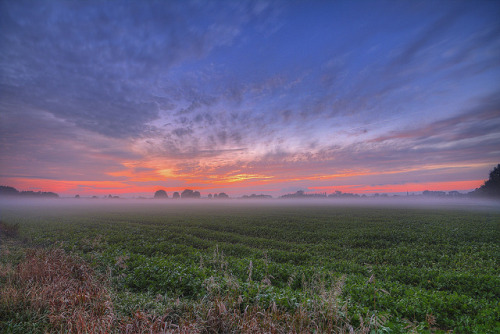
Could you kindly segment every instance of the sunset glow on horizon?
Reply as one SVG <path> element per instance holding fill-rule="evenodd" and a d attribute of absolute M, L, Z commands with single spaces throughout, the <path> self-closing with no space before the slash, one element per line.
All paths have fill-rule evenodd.
<path fill-rule="evenodd" d="M 120 195 L 124 197 L 151 196 L 157 189 L 165 189 L 168 194 L 188 188 L 200 191 L 203 197 L 211 193 L 225 192 L 234 197 L 259 193 L 277 196 L 302 190 L 309 193 L 342 192 L 361 194 L 388 193 L 406 194 L 432 190 L 469 192 L 481 185 L 500 158 L 500 1 L 488 1 L 114 1 L 26 1 L 8 0 L 0 2 L 0 184 L 23 190 L 52 191 L 62 196 Z"/>

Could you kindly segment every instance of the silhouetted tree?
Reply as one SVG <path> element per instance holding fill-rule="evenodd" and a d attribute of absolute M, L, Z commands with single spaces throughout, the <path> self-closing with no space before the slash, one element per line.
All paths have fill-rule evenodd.
<path fill-rule="evenodd" d="M 75 194 L 75 198 L 79 199 L 80 197 L 81 196 L 77 194 L 76 196 Z"/>
<path fill-rule="evenodd" d="M 0 186 L 0 196 L 15 196 L 19 195 L 19 191 L 16 189 L 12 187 L 8 186 Z"/>
<path fill-rule="evenodd" d="M 221 199 L 226 199 L 230 197 L 226 194 L 227 193 L 222 192 L 218 194 L 218 198 Z"/>
<path fill-rule="evenodd" d="M 213 197 L 211 193 L 209 193 L 208 196 L 209 199 L 213 199 L 211 198 Z"/>
<path fill-rule="evenodd" d="M 193 192 L 194 194 L 193 190 L 189 189 L 185 189 L 181 194 L 181 198 L 192 198 L 193 196 Z"/>
<path fill-rule="evenodd" d="M 479 188 L 474 191 L 474 195 L 486 196 L 493 197 L 500 197 L 500 164 L 493 168 L 489 175 L 489 179 L 485 181 L 483 185 Z"/>
<path fill-rule="evenodd" d="M 37 197 L 54 198 L 58 198 L 59 196 L 58 194 L 51 192 L 45 192 L 37 191 L 39 192 L 29 191 L 23 191 L 19 193 L 20 196 L 31 197 Z"/>
<path fill-rule="evenodd" d="M 333 193 L 327 196 L 327 197 L 332 198 L 350 198 L 359 197 L 359 195 L 358 194 L 348 193 L 343 193 L 342 191 L 338 191 L 338 190 Z"/>
<path fill-rule="evenodd" d="M 447 194 L 443 191 L 434 191 L 424 190 L 422 194 L 424 196 L 442 197 L 443 197 Z"/>
<path fill-rule="evenodd" d="M 168 198 L 168 196 L 166 192 L 164 191 L 166 190 L 157 190 L 154 195 L 154 198 L 157 199 L 164 199 Z"/>
<path fill-rule="evenodd" d="M 57 198 L 60 196 L 59 195 L 53 192 L 48 192 L 36 191 L 38 192 L 30 191 L 19 191 L 16 189 L 12 187 L 6 186 L 0 186 L 0 195 L 7 196 L 13 196 L 32 197 L 36 197 L 53 198 Z"/>
<path fill-rule="evenodd" d="M 174 192 L 173 195 L 173 199 L 177 199 L 180 198 L 180 194 L 178 192 Z"/>
<path fill-rule="evenodd" d="M 242 196 L 242 198 L 247 199 L 269 199 L 273 197 L 270 195 L 258 194 L 260 195 L 252 194 L 250 196 L 246 195 Z"/>
<path fill-rule="evenodd" d="M 283 198 L 312 198 L 327 197 L 326 194 L 327 193 L 319 193 L 307 194 L 302 190 L 300 190 L 292 194 L 287 194 L 280 197 Z"/>
<path fill-rule="evenodd" d="M 185 189 L 181 194 L 181 198 L 200 198 L 201 196 L 200 192 L 191 190 L 192 189 Z"/>

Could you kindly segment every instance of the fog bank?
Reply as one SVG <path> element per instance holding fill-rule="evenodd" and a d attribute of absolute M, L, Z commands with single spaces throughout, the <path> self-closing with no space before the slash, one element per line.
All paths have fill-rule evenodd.
<path fill-rule="evenodd" d="M 151 210 L 156 211 L 161 208 L 170 209 L 179 208 L 185 210 L 193 210 L 214 209 L 223 211 L 227 208 L 234 207 L 257 208 L 283 207 L 359 207 L 441 209 L 454 210 L 475 210 L 500 212 L 500 201 L 491 199 L 463 198 L 456 199 L 448 198 L 435 198 L 415 197 L 411 197 L 336 199 L 226 199 L 221 200 L 211 199 L 115 199 L 66 198 L 46 199 L 14 198 L 4 197 L 0 199 L 0 219 L 2 210 L 10 209 L 39 208 L 45 211 L 53 209 L 63 208 L 67 209 L 100 210 L 127 211 L 131 210 L 147 212 Z"/>

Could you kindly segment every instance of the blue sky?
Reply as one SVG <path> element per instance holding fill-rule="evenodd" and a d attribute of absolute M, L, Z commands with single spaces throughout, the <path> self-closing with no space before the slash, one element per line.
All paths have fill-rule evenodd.
<path fill-rule="evenodd" d="M 65 1 L 2 1 L 0 12 L 0 183 L 27 189 L 57 190 L 63 194 L 117 193 L 136 196 L 161 188 L 171 191 L 190 187 L 206 193 L 220 191 L 236 194 L 260 192 L 276 195 L 300 189 L 308 191 L 396 192 L 432 189 L 465 191 L 477 187 L 500 158 L 500 5 L 499 1 Z"/>

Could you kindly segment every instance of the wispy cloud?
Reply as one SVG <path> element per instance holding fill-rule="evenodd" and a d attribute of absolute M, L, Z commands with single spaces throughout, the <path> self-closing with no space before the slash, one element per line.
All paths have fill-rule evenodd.
<path fill-rule="evenodd" d="M 254 1 L 222 2 L 141 2 L 61 1 L 37 2 L 8 0 L 0 3 L 0 156 L 1 180 L 25 179 L 57 180 L 72 187 L 78 182 L 119 182 L 121 191 L 147 189 L 155 184 L 171 187 L 192 185 L 252 189 L 259 186 L 277 190 L 298 187 L 329 187 L 335 185 L 378 184 L 376 178 L 395 184 L 410 176 L 414 183 L 438 176 L 448 183 L 459 179 L 452 166 L 467 166 L 469 180 L 478 180 L 489 164 L 499 159 L 499 121 L 500 29 L 500 7 L 496 2 L 458 3 L 452 1 L 390 4 L 380 3 L 376 10 L 370 2 L 305 4 L 301 3 Z"/>

